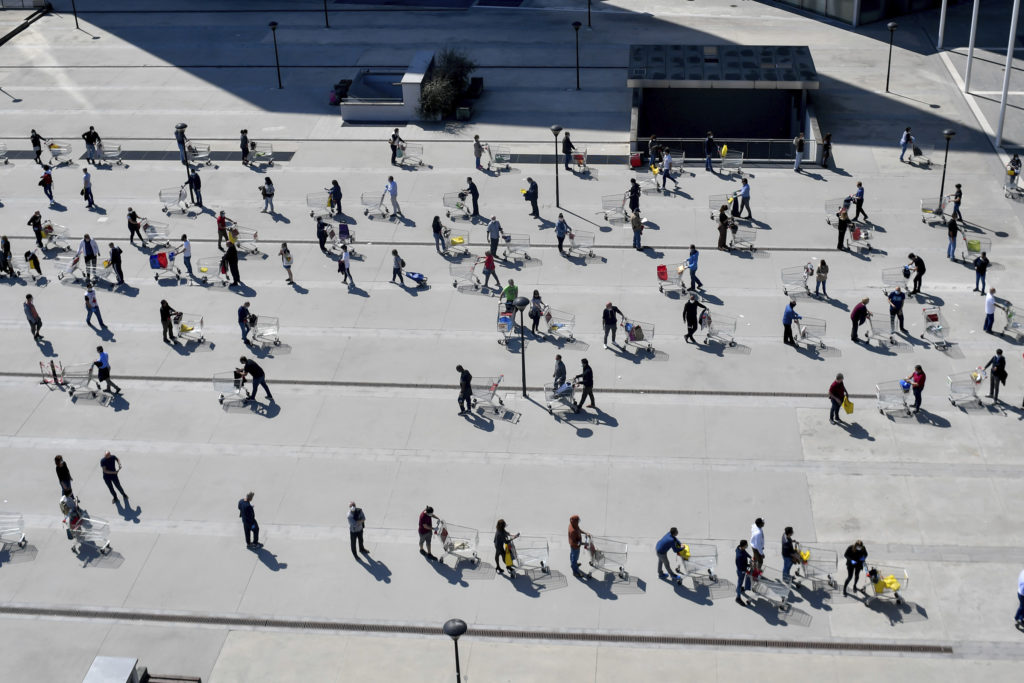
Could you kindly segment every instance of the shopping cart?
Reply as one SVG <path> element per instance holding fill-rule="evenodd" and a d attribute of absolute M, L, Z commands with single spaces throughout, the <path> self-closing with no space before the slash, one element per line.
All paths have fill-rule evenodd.
<path fill-rule="evenodd" d="M 740 151 L 727 150 L 720 158 L 720 172 L 730 171 L 730 175 L 736 174 L 742 177 L 743 173 L 742 170 L 744 154 Z"/>
<path fill-rule="evenodd" d="M 219 402 L 222 406 L 226 403 L 245 403 L 247 398 L 244 386 L 245 380 L 242 373 L 237 370 L 233 371 L 214 373 L 212 381 L 214 391 L 220 394 L 219 398 Z"/>
<path fill-rule="evenodd" d="M 274 165 L 274 155 L 272 143 L 262 142 L 250 141 L 250 153 L 249 160 L 250 164 L 255 163 L 265 164 L 269 167 Z"/>
<path fill-rule="evenodd" d="M 463 230 L 445 227 L 442 232 L 445 244 L 444 254 L 449 255 L 455 255 L 461 252 L 464 256 L 470 253 L 468 247 L 470 239 L 470 233 L 468 229 Z"/>
<path fill-rule="evenodd" d="M 717 559 L 718 551 L 717 546 L 710 544 L 690 544 L 683 544 L 682 549 L 678 552 L 679 564 L 676 571 L 679 576 L 678 580 L 681 584 L 682 579 L 688 577 L 697 585 L 704 585 L 717 582 Z"/>
<path fill-rule="evenodd" d="M 588 173 L 590 169 L 587 162 L 588 156 L 587 148 L 583 148 L 581 149 L 577 149 L 572 151 L 571 155 L 575 170 L 576 173 Z"/>
<path fill-rule="evenodd" d="M 364 216 L 368 217 L 372 220 L 372 214 L 377 214 L 385 218 L 388 214 L 388 210 L 384 205 L 385 194 L 378 194 L 374 192 L 361 193 L 360 200 L 361 204 L 364 208 Z"/>
<path fill-rule="evenodd" d="M 545 400 L 549 413 L 553 415 L 557 405 L 568 410 L 575 410 L 575 397 L 576 383 L 567 381 L 556 387 L 553 383 L 544 385 L 544 392 Z"/>
<path fill-rule="evenodd" d="M 464 287 L 471 287 L 475 290 L 479 290 L 481 286 L 479 278 L 474 271 L 478 263 L 474 262 L 472 263 L 449 263 L 449 273 L 453 280 L 453 287 L 460 289 Z"/>
<path fill-rule="evenodd" d="M 496 325 L 498 336 L 498 343 L 501 345 L 506 345 L 514 332 L 515 331 L 514 310 L 509 310 L 504 301 L 498 303 Z"/>
<path fill-rule="evenodd" d="M 199 279 L 205 284 L 210 284 L 211 281 L 218 282 L 223 286 L 227 286 L 230 282 L 230 278 L 228 270 L 221 257 L 204 257 L 197 260 L 197 267 L 200 274 Z"/>
<path fill-rule="evenodd" d="M 966 262 L 968 258 L 977 258 L 983 251 L 987 255 L 991 253 L 991 239 L 987 237 L 973 235 L 969 237 L 961 232 L 963 234 L 964 248 L 962 255 L 962 259 Z"/>
<path fill-rule="evenodd" d="M 112 263 L 109 259 L 98 259 L 97 267 L 92 278 L 94 282 L 98 282 L 102 281 L 107 283 L 113 288 L 117 283 L 117 276 Z"/>
<path fill-rule="evenodd" d="M 614 574 L 624 581 L 630 576 L 625 569 L 628 557 L 628 544 L 624 541 L 604 537 L 600 537 L 584 534 L 584 546 L 590 553 L 589 565 L 594 568 L 607 574 Z"/>
<path fill-rule="evenodd" d="M 4 549 L 8 546 L 17 546 L 23 549 L 27 543 L 27 538 L 25 532 L 24 516 L 20 513 L 0 512 L 0 548 Z"/>
<path fill-rule="evenodd" d="M 53 223 L 51 220 L 44 220 L 41 225 L 41 234 L 46 240 L 44 247 L 46 249 L 55 248 L 63 250 L 71 250 L 70 239 L 70 231 L 67 227 Z"/>
<path fill-rule="evenodd" d="M 172 322 L 176 329 L 179 338 L 188 341 L 193 341 L 201 344 L 205 340 L 204 331 L 204 320 L 203 315 L 178 312 L 173 315 Z"/>
<path fill-rule="evenodd" d="M 77 363 L 63 366 L 63 380 L 69 396 L 73 397 L 76 392 L 88 392 L 91 398 L 96 398 L 99 394 L 101 390 L 100 383 L 95 377 L 95 371 L 96 367 L 94 363 Z M 96 389 L 91 388 L 94 381 L 96 385 Z"/>
<path fill-rule="evenodd" d="M 984 368 L 979 367 L 974 370 L 950 374 L 946 379 L 949 386 L 949 400 L 952 405 L 957 406 L 962 402 L 972 401 L 981 406 L 982 402 L 977 392 L 977 388 L 987 376 Z"/>
<path fill-rule="evenodd" d="M 717 312 L 713 315 L 707 310 L 703 310 L 700 315 L 699 322 L 701 328 L 706 330 L 705 344 L 713 339 L 721 343 L 731 347 L 735 346 L 735 335 L 738 322 L 738 318 L 735 316 Z"/>
<path fill-rule="evenodd" d="M 51 155 L 51 166 L 58 167 L 66 163 L 70 163 L 72 158 L 72 146 L 70 142 L 64 141 L 48 140 L 46 145 Z"/>
<path fill-rule="evenodd" d="M 931 160 L 934 155 L 934 146 L 911 144 L 909 147 L 909 152 L 908 163 L 924 167 L 930 167 L 932 162 Z"/>
<path fill-rule="evenodd" d="M 505 172 L 510 170 L 511 151 L 509 147 L 496 145 L 492 146 L 484 142 L 483 147 L 488 155 L 488 162 L 487 167 L 489 171 L 492 165 L 499 167 L 504 166 Z"/>
<path fill-rule="evenodd" d="M 122 154 L 122 146 L 118 144 L 103 143 L 97 145 L 97 150 L 100 160 L 110 163 L 114 163 L 120 165 L 123 163 Z"/>
<path fill-rule="evenodd" d="M 343 245 L 349 245 L 349 254 L 354 257 L 358 255 L 354 247 L 355 237 L 354 230 L 346 223 L 338 223 L 336 226 L 328 223 L 327 234 L 331 249 L 340 251 Z"/>
<path fill-rule="evenodd" d="M 442 519 L 438 519 L 433 531 L 440 539 L 444 554 L 454 556 L 457 561 L 463 559 L 471 561 L 475 564 L 479 563 L 478 549 L 479 545 L 479 531 L 471 528 L 452 524 Z"/>
<path fill-rule="evenodd" d="M 396 159 L 399 165 L 423 165 L 423 145 L 414 143 L 401 143 L 396 152 Z"/>
<path fill-rule="evenodd" d="M 661 193 L 661 189 L 658 184 L 656 176 L 655 177 L 642 179 L 638 183 L 642 195 L 652 195 Z"/>
<path fill-rule="evenodd" d="M 570 341 L 574 341 L 575 315 L 567 312 L 561 311 L 546 307 L 543 314 L 544 322 L 544 326 L 547 334 Z"/>
<path fill-rule="evenodd" d="M 810 295 L 808 280 L 814 273 L 814 268 L 812 264 L 808 262 L 803 266 L 798 266 L 783 268 L 780 275 L 785 294 L 790 295 L 793 291 L 802 289 L 805 294 Z"/>
<path fill-rule="evenodd" d="M 621 324 L 625 332 L 624 345 L 627 347 L 632 346 L 638 350 L 645 350 L 653 354 L 654 350 L 653 341 L 655 330 L 655 325 L 651 323 L 628 319 L 624 315 Z"/>
<path fill-rule="evenodd" d="M 489 410 L 496 415 L 503 409 L 503 399 L 497 395 L 499 388 L 504 376 L 502 375 L 495 377 L 473 377 L 471 382 L 472 396 L 472 408 L 481 407 L 482 410 Z"/>
<path fill-rule="evenodd" d="M 516 234 L 504 233 L 503 242 L 504 259 L 508 260 L 510 256 L 518 255 L 527 260 L 531 259 L 529 252 L 530 246 L 530 238 L 529 234 Z"/>
<path fill-rule="evenodd" d="M 453 209 L 455 214 L 454 218 L 470 219 L 470 208 L 466 203 L 467 193 L 462 191 L 454 192 L 444 193 L 442 199 L 442 203 L 446 210 L 446 217 L 453 218 Z"/>
<path fill-rule="evenodd" d="M 227 233 L 229 241 L 239 250 L 249 254 L 259 254 L 258 243 L 258 230 L 242 227 L 236 223 L 231 225 L 228 229 Z"/>
<path fill-rule="evenodd" d="M 1018 320 L 1014 306 L 1009 301 L 1005 301 L 1003 306 L 997 306 L 997 310 L 1003 311 L 1005 321 L 1000 336 L 1004 335 L 1008 332 L 1016 338 L 1020 338 L 1024 333 L 1024 321 Z"/>
<path fill-rule="evenodd" d="M 798 543 L 794 543 L 794 548 L 799 557 L 799 562 L 794 562 L 792 574 L 794 586 L 799 586 L 803 582 L 807 582 L 812 591 L 833 590 L 839 586 L 834 576 L 837 570 L 838 564 L 837 552 L 833 550 L 809 546 L 804 546 Z"/>
<path fill-rule="evenodd" d="M 883 292 L 887 294 L 889 290 L 899 287 L 906 287 L 911 272 L 908 266 L 903 266 L 892 268 L 884 268 L 881 272 L 881 278 L 883 286 Z"/>
<path fill-rule="evenodd" d="M 885 415 L 892 413 L 901 413 L 910 416 L 910 409 L 907 402 L 907 394 L 911 388 L 907 380 L 884 381 L 876 384 L 876 392 L 877 406 L 880 414 Z"/>
<path fill-rule="evenodd" d="M 70 277 L 72 282 L 85 281 L 88 279 L 84 269 L 84 263 L 81 257 L 77 254 L 70 253 L 57 255 L 54 260 L 57 271 L 57 278 L 60 280 Z"/>
<path fill-rule="evenodd" d="M 186 189 L 187 185 L 184 184 L 178 187 L 160 189 L 158 194 L 162 207 L 164 213 L 169 215 L 173 212 L 178 212 L 185 214 L 188 208 L 188 197 Z"/>
<path fill-rule="evenodd" d="M 824 204 L 825 217 L 827 225 L 833 225 L 837 224 L 837 216 L 841 208 L 846 208 L 848 212 L 854 199 L 850 196 L 828 200 Z"/>
<path fill-rule="evenodd" d="M 251 324 L 251 334 L 250 339 L 253 343 L 261 345 L 265 347 L 274 346 L 278 346 L 282 343 L 279 337 L 279 318 L 275 317 L 260 315 L 254 315 Z"/>
<path fill-rule="evenodd" d="M 924 328 L 921 338 L 932 341 L 935 347 L 940 350 L 944 350 L 950 347 L 950 343 L 948 337 L 950 331 L 939 306 L 927 306 L 922 309 Z"/>
<path fill-rule="evenodd" d="M 870 227 L 865 225 L 858 224 L 846 232 L 847 248 L 856 248 L 862 252 L 871 252 L 871 245 L 872 231 Z"/>
<path fill-rule="evenodd" d="M 804 316 L 797 321 L 799 332 L 799 340 L 806 343 L 810 346 L 817 346 L 822 349 L 826 348 L 823 339 L 826 333 L 826 321 L 823 319 Z"/>
<path fill-rule="evenodd" d="M 108 555 L 112 550 L 110 543 L 110 526 L 107 521 L 80 515 L 63 518 L 63 523 L 73 542 L 71 551 L 78 555 L 86 545 L 90 546 L 102 555 Z"/>
<path fill-rule="evenodd" d="M 665 292 L 667 289 L 681 292 L 687 288 L 683 281 L 687 269 L 686 264 L 673 264 L 671 265 L 659 264 L 656 268 L 657 279 L 660 292 Z"/>
<path fill-rule="evenodd" d="M 335 209 L 330 205 L 331 199 L 331 195 L 327 190 L 321 192 L 311 193 L 306 195 L 306 202 L 307 206 L 310 210 L 310 216 L 313 218 L 322 218 L 331 216 L 335 214 Z"/>
<path fill-rule="evenodd" d="M 594 248 L 596 240 L 594 232 L 574 230 L 569 233 L 570 240 L 568 250 L 569 255 L 579 255 L 580 257 L 595 258 Z"/>
<path fill-rule="evenodd" d="M 508 567 L 510 574 L 514 579 L 515 570 L 539 569 L 545 573 L 550 573 L 549 560 L 549 548 L 547 539 L 543 537 L 525 536 L 520 536 L 511 542 L 511 552 L 513 565 Z"/>
<path fill-rule="evenodd" d="M 725 205 L 727 213 L 731 213 L 732 205 L 733 201 L 738 201 L 738 192 L 734 192 L 727 194 L 721 194 L 709 195 L 708 199 L 708 203 L 711 219 L 717 221 L 722 206 Z"/>
<path fill-rule="evenodd" d="M 617 194 L 602 196 L 602 210 L 598 213 L 603 216 L 604 220 L 611 225 L 624 225 L 629 222 L 630 218 L 628 211 L 628 193 Z"/>
<path fill-rule="evenodd" d="M 187 161 L 191 164 L 200 164 L 211 165 L 211 155 L 210 144 L 189 141 L 186 145 L 186 155 Z"/>
<path fill-rule="evenodd" d="M 171 238 L 169 225 L 166 222 L 154 221 L 148 218 L 140 218 L 140 229 L 144 240 L 160 246 L 170 246 L 170 242 Z"/>
<path fill-rule="evenodd" d="M 1017 183 L 1012 182 L 1009 176 L 1007 176 L 1007 180 L 1003 187 L 1004 197 L 1019 201 L 1024 198 L 1024 187 L 1022 187 Z"/>
<path fill-rule="evenodd" d="M 781 612 L 788 612 L 791 608 L 792 587 L 790 583 L 784 580 L 780 571 L 772 568 L 762 567 L 759 571 L 751 573 L 751 590 Z"/>
<path fill-rule="evenodd" d="M 172 250 L 168 251 L 162 251 L 149 255 L 149 266 L 154 272 L 154 280 L 158 282 L 161 276 L 171 276 L 176 280 L 180 279 L 180 272 L 175 263 L 176 252 Z"/>
<path fill-rule="evenodd" d="M 867 590 L 867 601 L 868 605 L 876 599 L 890 599 L 898 605 L 903 603 L 904 599 L 901 593 L 905 591 L 909 583 L 909 576 L 906 568 L 897 568 L 892 566 L 871 564 L 866 574 L 869 586 Z"/>
<path fill-rule="evenodd" d="M 752 252 L 756 250 L 755 243 L 758 231 L 756 228 L 746 228 L 733 225 L 731 229 L 732 238 L 730 243 L 730 247 L 735 248 L 747 248 Z"/>
<path fill-rule="evenodd" d="M 873 340 L 883 344 L 896 345 L 896 340 L 894 330 L 890 325 L 887 329 L 884 322 L 870 311 L 867 320 L 868 332 L 867 339 L 869 343 Z"/>
<path fill-rule="evenodd" d="M 938 202 L 933 195 L 932 197 L 921 199 L 920 204 L 922 216 L 922 223 L 928 223 L 928 216 L 931 216 L 937 220 L 942 221 L 944 216 L 944 212 L 949 196 L 939 197 Z"/>

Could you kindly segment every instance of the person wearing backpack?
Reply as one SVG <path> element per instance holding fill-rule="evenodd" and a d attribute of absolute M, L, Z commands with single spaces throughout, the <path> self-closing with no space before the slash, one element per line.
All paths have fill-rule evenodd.
<path fill-rule="evenodd" d="M 261 212 L 267 213 L 268 212 L 272 214 L 275 213 L 274 209 L 273 198 L 275 193 L 275 189 L 272 181 L 268 175 L 265 179 L 264 184 L 260 188 L 261 194 L 264 200 L 264 207 Z"/>

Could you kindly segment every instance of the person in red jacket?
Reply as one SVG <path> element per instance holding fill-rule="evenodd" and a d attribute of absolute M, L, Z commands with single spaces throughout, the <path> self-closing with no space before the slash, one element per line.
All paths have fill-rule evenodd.
<path fill-rule="evenodd" d="M 851 340 L 859 343 L 859 327 L 870 318 L 870 313 L 866 307 L 869 302 L 869 298 L 865 298 L 852 309 L 850 317 L 852 322 L 851 333 Z"/>
<path fill-rule="evenodd" d="M 842 373 L 838 373 L 834 381 L 829 388 L 828 393 L 831 404 L 829 419 L 831 424 L 844 423 L 840 416 L 840 407 L 844 401 L 848 396 L 844 383 L 844 377 Z"/>
<path fill-rule="evenodd" d="M 580 578 L 589 578 L 589 576 L 581 571 L 579 562 L 580 550 L 583 544 L 583 535 L 587 533 L 579 525 L 580 519 L 579 515 L 572 515 L 569 520 L 568 537 L 570 548 L 570 562 L 574 577 Z"/>
<path fill-rule="evenodd" d="M 925 385 L 926 375 L 921 365 L 915 365 L 914 371 L 907 379 L 910 383 L 913 394 L 915 399 L 913 409 L 914 414 L 919 412 L 922 399 L 922 392 Z"/>

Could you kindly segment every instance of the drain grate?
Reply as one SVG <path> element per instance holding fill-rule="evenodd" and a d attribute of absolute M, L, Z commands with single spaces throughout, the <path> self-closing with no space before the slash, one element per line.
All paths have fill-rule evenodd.
<path fill-rule="evenodd" d="M 666 635 L 484 628 L 472 628 L 473 638 L 632 645 L 660 645 L 729 648 L 825 651 L 832 652 L 868 652 L 882 654 L 908 654 L 953 655 L 952 646 L 916 643 L 796 640 L 683 636 Z M 347 633 L 436 636 L 443 635 L 440 626 L 349 622 L 343 621 L 190 614 L 173 614 L 156 612 L 78 608 L 56 608 L 7 605 L 0 607 L 0 615 L 82 619 L 263 629 Z"/>

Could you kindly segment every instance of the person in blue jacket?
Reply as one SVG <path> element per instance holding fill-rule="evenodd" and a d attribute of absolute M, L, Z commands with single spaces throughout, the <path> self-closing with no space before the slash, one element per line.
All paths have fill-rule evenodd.
<path fill-rule="evenodd" d="M 799 320 L 803 317 L 795 312 L 796 301 L 790 300 L 784 311 L 782 321 L 784 328 L 784 336 L 783 340 L 785 344 L 796 345 L 793 337 L 792 324 L 795 320 Z"/>
<path fill-rule="evenodd" d="M 682 548 L 682 544 L 678 539 L 678 528 L 672 527 L 667 534 L 660 539 L 656 545 L 656 553 L 658 557 L 658 576 L 663 579 L 670 578 L 677 581 L 681 580 L 672 569 L 669 558 L 669 553 L 677 554 Z M 665 571 L 662 571 L 663 566 Z"/>
<path fill-rule="evenodd" d="M 703 284 L 696 274 L 698 267 L 699 252 L 693 243 L 689 248 L 689 254 L 686 263 L 690 276 L 690 290 L 703 289 Z"/>

